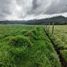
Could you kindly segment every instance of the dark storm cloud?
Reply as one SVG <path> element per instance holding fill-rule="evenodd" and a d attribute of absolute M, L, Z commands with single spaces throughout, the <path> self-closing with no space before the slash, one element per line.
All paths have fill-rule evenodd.
<path fill-rule="evenodd" d="M 32 9 L 34 10 L 40 5 L 37 4 L 37 0 L 36 1 L 34 0 L 32 2 L 33 6 Z"/>
<path fill-rule="evenodd" d="M 32 9 L 32 13 L 34 13 L 34 14 L 41 14 L 42 13 L 42 14 L 56 14 L 56 13 L 64 13 L 64 12 L 67 12 L 67 0 L 41 0 L 41 2 L 39 3 L 39 5 L 35 5 L 37 3 L 36 1 L 35 2 L 33 2 L 33 6 L 35 7 Z M 35 8 L 37 8 L 35 9 Z M 39 0 L 38 0 L 39 1 Z M 48 5 L 47 5 L 48 4 Z M 35 6 L 34 5 L 35 5 Z"/>
<path fill-rule="evenodd" d="M 13 19 L 22 18 L 27 16 L 31 17 L 29 16 L 35 16 L 43 14 L 43 15 L 48 14 L 49 15 L 53 14 L 62 13 L 66 12 L 67 14 L 67 0 L 0 0 L 0 19 L 3 19 L 8 18 L 6 19 L 13 18 L 11 19 L 15 18 Z"/>
<path fill-rule="evenodd" d="M 67 12 L 67 0 L 59 0 L 58 5 L 57 3 L 55 4 L 56 3 L 51 4 L 51 5 L 47 11 L 44 13 L 48 14 L 61 13 Z"/>

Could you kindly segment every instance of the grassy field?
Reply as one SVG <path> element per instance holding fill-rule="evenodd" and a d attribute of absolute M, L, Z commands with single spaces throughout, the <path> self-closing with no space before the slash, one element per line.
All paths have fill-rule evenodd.
<path fill-rule="evenodd" d="M 44 29 L 44 26 L 35 26 L 31 25 L 33 26 L 26 25 L 22 25 L 18 24 L 20 25 L 14 24 L 16 25 L 11 25 L 7 24 L 9 25 L 0 25 L 0 67 L 61 67 L 61 65 L 57 54 L 53 47 L 52 43 L 51 42 L 47 36 Z"/>
<path fill-rule="evenodd" d="M 60 26 L 55 26 L 54 36 L 61 42 L 62 42 L 62 45 L 60 46 L 64 46 L 62 47 L 67 48 L 67 25 L 62 25 Z"/>
<path fill-rule="evenodd" d="M 67 63 L 67 25 L 55 25 L 54 28 L 54 32 L 51 36 L 57 47 L 57 49 L 58 47 L 60 51 L 63 56 L 63 57 L 66 61 Z M 50 33 L 51 35 L 51 30 L 52 26 L 51 25 L 49 31 Z"/>

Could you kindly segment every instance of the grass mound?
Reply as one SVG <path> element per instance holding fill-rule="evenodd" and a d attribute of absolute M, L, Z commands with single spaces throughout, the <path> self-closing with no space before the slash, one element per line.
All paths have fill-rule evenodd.
<path fill-rule="evenodd" d="M 18 36 L 10 36 L 5 38 L 4 41 L 6 41 L 2 43 L 1 42 L 2 46 L 0 49 L 0 63 L 1 61 L 0 67 L 22 67 L 22 63 L 23 65 L 24 63 L 25 62 L 29 59 L 30 55 L 28 54 L 30 50 L 32 47 L 32 42 L 29 40 L 30 39 L 24 36 L 16 35 Z M 5 46 L 6 44 L 6 48 Z M 5 44 L 5 45 L 4 46 L 4 44 Z M 1 46 L 1 45 L 0 44 L 0 46 Z"/>
<path fill-rule="evenodd" d="M 32 45 L 31 41 L 29 40 L 30 39 L 24 36 L 18 35 L 16 36 L 10 36 L 5 39 L 8 40 L 8 44 L 12 45 L 13 46 L 19 47 L 24 46 L 31 47 Z"/>

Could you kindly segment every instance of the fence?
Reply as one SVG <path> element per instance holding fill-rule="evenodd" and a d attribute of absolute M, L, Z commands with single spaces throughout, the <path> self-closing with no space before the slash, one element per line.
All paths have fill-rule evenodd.
<path fill-rule="evenodd" d="M 45 25 L 45 31 L 49 33 L 50 31 L 53 36 L 55 28 L 54 21 L 51 25 L 50 23 Z"/>

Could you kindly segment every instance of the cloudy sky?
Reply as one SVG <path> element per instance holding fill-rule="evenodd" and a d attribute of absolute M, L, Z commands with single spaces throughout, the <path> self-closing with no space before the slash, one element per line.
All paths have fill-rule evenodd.
<path fill-rule="evenodd" d="M 62 15 L 67 17 L 67 0 L 0 0 L 0 20 L 6 20 L 4 19 L 11 20 L 23 19 L 27 19 L 40 18 L 44 18 L 53 16 L 58 15 Z"/>

